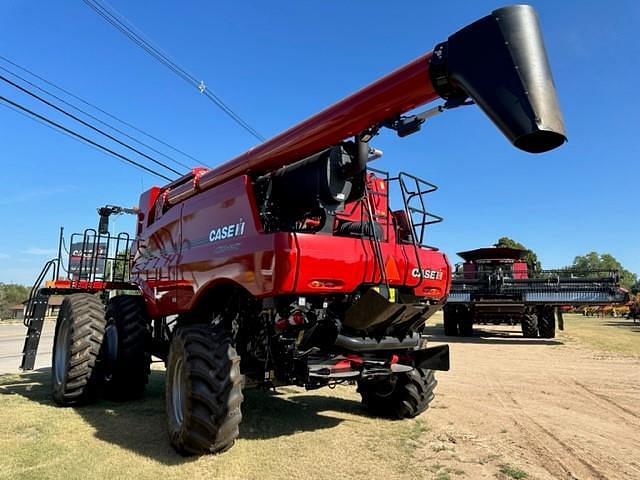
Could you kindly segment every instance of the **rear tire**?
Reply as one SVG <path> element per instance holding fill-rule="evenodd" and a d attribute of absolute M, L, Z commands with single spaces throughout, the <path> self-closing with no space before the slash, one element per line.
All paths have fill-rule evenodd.
<path fill-rule="evenodd" d="M 392 375 L 388 380 L 358 383 L 358 391 L 361 395 L 363 405 L 370 415 L 400 419 L 414 417 L 425 411 L 434 397 L 434 390 L 437 384 L 433 370 L 415 368 L 409 372 Z"/>
<path fill-rule="evenodd" d="M 104 366 L 105 383 L 104 390 L 105 396 L 118 400 L 125 400 L 143 397 L 150 371 L 151 357 L 151 339 L 150 322 L 147 316 L 143 296 L 121 295 L 113 298 L 109 301 L 106 311 L 106 326 L 102 357 Z"/>
<path fill-rule="evenodd" d="M 194 325 L 179 328 L 175 333 L 171 343 L 167 367 L 166 394 L 166 410 L 170 440 L 174 448 L 182 455 L 192 455 L 223 452 L 232 446 L 239 434 L 239 425 L 242 418 L 241 405 L 243 400 L 242 389 L 242 376 L 240 370 L 240 359 L 231 343 L 229 335 L 223 332 L 215 331 L 205 325 Z"/>
<path fill-rule="evenodd" d="M 526 338 L 538 338 L 538 316 L 534 313 L 525 313 L 522 317 L 521 323 L 523 336 Z"/>
<path fill-rule="evenodd" d="M 557 311 L 557 307 L 548 307 L 548 306 L 541 309 L 538 315 L 538 324 L 539 336 L 542 338 L 555 338 Z"/>
<path fill-rule="evenodd" d="M 100 375 L 96 366 L 102 343 L 105 329 L 105 322 L 104 307 L 99 298 L 94 295 L 86 293 L 77 293 L 65 297 L 61 306 L 56 323 L 54 345 L 52 357 L 52 395 L 55 402 L 61 406 L 66 406 L 87 403 L 95 398 L 100 382 Z"/>

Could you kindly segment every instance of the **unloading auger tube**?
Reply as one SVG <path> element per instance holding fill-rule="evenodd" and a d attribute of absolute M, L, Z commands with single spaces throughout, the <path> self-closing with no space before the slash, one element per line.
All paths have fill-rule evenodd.
<path fill-rule="evenodd" d="M 566 140 L 565 130 L 536 12 L 532 6 L 515 5 L 498 9 L 450 36 L 447 40 L 436 45 L 434 49 L 261 144 L 232 159 L 202 174 L 194 189 L 188 183 L 172 190 L 166 201 L 172 205 L 198 192 L 212 187 L 241 174 L 263 174 L 300 160 L 334 145 L 349 137 L 358 135 L 397 119 L 410 110 L 440 98 L 456 103 L 471 98 L 516 147 L 530 153 L 546 152 L 563 144 Z M 179 179 L 173 186 L 183 183 Z"/>

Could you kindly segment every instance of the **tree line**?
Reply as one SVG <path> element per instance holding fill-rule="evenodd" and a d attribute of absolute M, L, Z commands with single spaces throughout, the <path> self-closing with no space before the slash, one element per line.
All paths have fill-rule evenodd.
<path fill-rule="evenodd" d="M 22 285 L 16 284 L 8 284 L 0 283 L 0 319 L 10 318 L 11 314 L 11 307 L 15 305 L 19 304 L 28 299 L 30 289 Z"/>

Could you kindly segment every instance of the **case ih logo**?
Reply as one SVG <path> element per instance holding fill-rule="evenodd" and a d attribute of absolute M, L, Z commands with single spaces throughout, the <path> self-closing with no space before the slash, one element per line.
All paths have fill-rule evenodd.
<path fill-rule="evenodd" d="M 443 274 L 442 270 L 437 270 L 423 269 L 421 274 L 420 269 L 414 268 L 412 271 L 412 276 L 416 278 L 420 278 L 434 280 L 440 280 L 443 278 Z"/>
<path fill-rule="evenodd" d="M 70 255 L 74 258 L 83 256 L 86 258 L 93 258 L 93 249 L 89 248 L 82 250 L 82 244 L 79 245 L 81 246 L 72 250 Z M 102 244 L 97 250 L 97 256 L 104 255 L 106 244 Z"/>
<path fill-rule="evenodd" d="M 230 224 L 215 228 L 210 231 L 209 236 L 209 241 L 214 242 L 230 238 L 241 236 L 244 234 L 245 227 L 245 223 L 243 219 L 240 219 L 238 223 Z"/>

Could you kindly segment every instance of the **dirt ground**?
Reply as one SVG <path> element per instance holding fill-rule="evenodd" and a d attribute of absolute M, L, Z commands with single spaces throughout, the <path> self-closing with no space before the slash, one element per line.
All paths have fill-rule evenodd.
<path fill-rule="evenodd" d="M 49 398 L 49 372 L 46 368 L 27 375 L 0 375 L 0 478 L 146 478 L 190 478 L 417 479 L 491 478 L 568 479 L 640 479 L 640 345 L 633 353 L 612 351 L 618 343 L 640 342 L 640 329 L 629 323 L 568 318 L 567 332 L 554 340 L 523 340 L 515 327 L 498 326 L 484 327 L 471 339 L 442 338 L 440 325 L 428 329 L 436 342 L 446 340 L 452 348 L 452 371 L 438 373 L 439 384 L 432 408 L 416 419 L 401 422 L 371 418 L 363 413 L 353 386 L 309 392 L 296 388 L 284 388 L 275 396 L 256 391 L 246 391 L 241 437 L 228 453 L 185 460 L 170 449 L 164 428 L 163 370 L 153 370 L 147 400 L 129 403 L 102 402 L 85 408 L 65 409 L 54 407 Z M 611 339 L 610 349 L 588 341 L 594 330 Z"/>
<path fill-rule="evenodd" d="M 580 319 L 570 319 L 566 334 L 561 334 L 557 340 L 528 340 L 519 338 L 516 327 L 483 327 L 482 338 L 459 339 L 459 343 L 452 343 L 453 371 L 440 374 L 440 390 L 432 409 L 426 416 L 430 424 L 438 426 L 423 449 L 425 457 L 450 467 L 462 469 L 472 478 L 489 478 L 494 476 L 496 465 L 508 465 L 527 473 L 530 478 L 551 479 L 640 479 L 640 361 L 637 357 L 598 351 L 579 340 Z M 640 342 L 640 329 L 635 329 L 636 345 Z M 607 335 L 605 326 L 600 333 Z M 625 325 L 632 332 L 634 326 Z"/>

